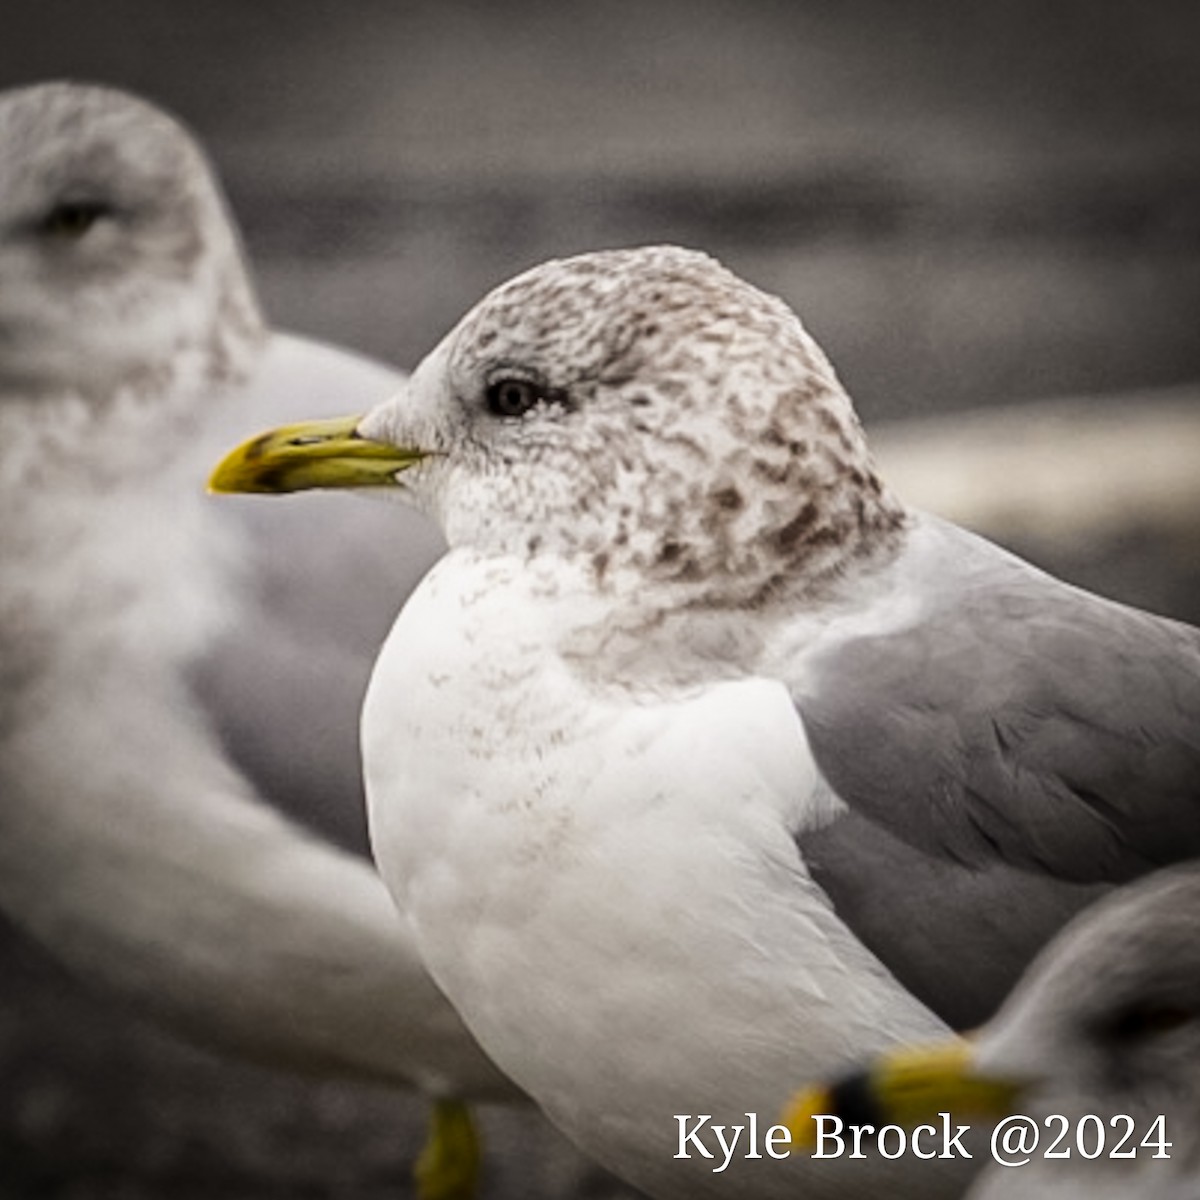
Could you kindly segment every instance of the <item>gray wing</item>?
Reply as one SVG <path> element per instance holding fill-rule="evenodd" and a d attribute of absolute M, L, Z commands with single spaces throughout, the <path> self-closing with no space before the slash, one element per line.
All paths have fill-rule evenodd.
<path fill-rule="evenodd" d="M 971 534 L 930 518 L 921 518 L 905 577 L 923 581 L 918 616 L 889 632 L 826 639 L 800 663 L 793 689 L 817 761 L 828 782 L 850 808 L 929 856 L 978 868 L 1004 862 L 1072 881 L 1120 880 L 1200 852 L 1200 630 L 1121 606 L 1065 585 Z"/>
<path fill-rule="evenodd" d="M 236 570 L 228 601 L 232 608 L 223 636 L 207 648 L 193 675 L 194 686 L 231 757 L 267 799 L 343 844 L 366 850 L 365 821 L 358 738 L 359 713 L 372 664 L 398 610 L 413 587 L 444 547 L 433 527 L 402 506 L 343 494 L 305 493 L 282 503 L 272 497 L 213 497 L 210 502 L 232 541 Z M 275 335 L 263 367 L 237 405 L 214 420 L 205 437 L 213 447 L 208 466 L 237 442 L 273 425 L 306 418 L 366 411 L 396 390 L 403 377 L 374 363 L 336 349 L 286 335 Z"/>
<path fill-rule="evenodd" d="M 862 815 L 851 812 L 825 827 L 799 835 L 800 852 L 815 881 L 824 889 L 839 916 L 861 942 L 889 968 L 905 988 L 956 1029 L 970 1028 L 987 1020 L 1016 983 L 1038 950 L 1076 913 L 1108 890 L 1103 886 L 1068 883 L 1051 876 L 1023 871 L 1000 861 L 972 867 L 919 850 Z"/>

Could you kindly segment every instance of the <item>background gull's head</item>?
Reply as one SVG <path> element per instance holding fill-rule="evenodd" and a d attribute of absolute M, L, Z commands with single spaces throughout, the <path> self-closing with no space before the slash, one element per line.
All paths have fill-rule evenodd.
<path fill-rule="evenodd" d="M 1200 1058 L 1200 943 L 1195 934 L 1200 908 L 1200 871 L 1185 868 L 1166 872 L 1108 897 L 1067 927 L 1043 953 L 978 1040 L 977 1069 L 1025 1079 L 1050 1107 L 1073 1096 L 1145 1117 L 1186 1104 L 1190 1125 L 1200 1116 L 1200 1086 L 1196 1073 Z"/>
<path fill-rule="evenodd" d="M 958 1119 L 1036 1120 L 1056 1135 L 1063 1119 L 1080 1134 L 1080 1153 L 1038 1154 L 1018 1185 L 1007 1170 L 996 1169 L 971 1197 L 1083 1196 L 1099 1185 L 1102 1196 L 1191 1196 L 1200 1166 L 1200 1073 L 1200 947 L 1195 928 L 1200 909 L 1200 872 L 1193 863 L 1159 872 L 1106 896 L 1075 917 L 1039 953 L 995 1016 L 976 1032 L 950 1042 L 898 1047 L 874 1059 L 865 1069 L 795 1095 L 784 1118 L 803 1141 L 811 1137 L 813 1115 L 872 1111 L 876 1121 L 914 1126 L 950 1109 Z M 1105 1152 L 1085 1155 L 1082 1147 L 1098 1143 Z"/>
<path fill-rule="evenodd" d="M 400 479 L 416 502 L 439 520 L 450 543 L 525 556 L 549 551 L 587 562 L 601 582 L 646 581 L 702 590 L 708 602 L 762 603 L 785 581 L 818 585 L 855 558 L 876 553 L 893 541 L 904 515 L 877 477 L 855 414 L 828 361 L 787 305 L 744 282 L 703 253 L 666 246 L 591 253 L 541 265 L 497 288 L 470 312 L 414 373 L 409 389 L 368 416 L 358 430 L 364 437 L 432 453 Z"/>
<path fill-rule="evenodd" d="M 160 110 L 123 92 L 101 87 L 54 82 L 0 93 L 0 416 L 11 439 L 13 423 L 51 425 L 37 415 L 49 412 L 59 421 L 142 402 L 185 404 L 240 375 L 263 334 L 258 307 L 242 263 L 240 247 L 207 162 L 190 134 Z"/>

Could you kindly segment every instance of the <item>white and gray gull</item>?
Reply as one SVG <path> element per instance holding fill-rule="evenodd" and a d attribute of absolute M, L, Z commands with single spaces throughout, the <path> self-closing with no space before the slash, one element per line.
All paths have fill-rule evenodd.
<path fill-rule="evenodd" d="M 349 388 L 363 403 L 400 385 L 401 375 L 350 354 L 265 328 L 234 229 L 206 160 L 190 135 L 157 108 L 112 89 L 49 83 L 0 95 L 0 627 L 0 910 L 81 975 L 194 1039 L 276 1065 L 415 1087 L 441 1098 L 515 1095 L 434 985 L 372 864 L 282 817 L 281 801 L 347 839 L 362 805 L 357 743 L 358 705 L 379 636 L 436 543 L 417 526 L 378 522 L 360 544 L 338 537 L 340 574 L 323 597 L 298 586 L 294 575 L 323 522 L 341 528 L 336 512 L 310 510 L 289 527 L 240 505 L 220 511 L 204 498 L 205 463 L 237 430 L 278 419 L 299 388 L 314 399 Z M 394 548 L 388 564 L 371 565 L 381 536 Z M 443 1107 L 444 1129 L 464 1131 L 457 1108 Z M 379 581 L 375 590 L 354 585 L 367 566 Z"/>
<path fill-rule="evenodd" d="M 773 1120 L 793 1086 L 875 1046 L 925 1039 L 996 1004 L 1034 949 L 1093 888 L 1200 850 L 1200 632 L 1075 590 L 962 529 L 905 507 L 878 476 L 851 404 L 827 360 L 791 310 L 696 251 L 657 247 L 594 253 L 542 265 L 495 289 L 452 330 L 394 397 L 358 419 L 284 427 L 242 445 L 213 474 L 216 491 L 279 491 L 342 486 L 389 492 L 437 519 L 451 548 L 403 607 L 376 664 L 362 721 L 373 850 L 431 971 L 487 1051 L 583 1147 L 654 1196 L 945 1195 L 961 1189 L 963 1163 L 774 1160 L 723 1156 L 714 1130 Z M 715 1161 L 679 1132 L 683 1116 L 713 1118 L 694 1127 Z"/>

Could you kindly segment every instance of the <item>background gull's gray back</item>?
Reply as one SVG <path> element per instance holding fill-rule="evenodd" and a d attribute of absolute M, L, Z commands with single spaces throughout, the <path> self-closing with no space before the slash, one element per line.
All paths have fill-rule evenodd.
<path fill-rule="evenodd" d="M 411 366 L 488 286 L 542 258 L 601 246 L 667 240 L 700 246 L 794 304 L 833 357 L 866 421 L 1068 393 L 1108 393 L 1200 379 L 1200 10 L 1188 0 L 933 2 L 754 0 L 472 3 L 126 0 L 8 0 L 0 17 L 0 87 L 61 76 L 127 86 L 174 110 L 201 135 L 225 178 L 273 321 Z M 78 987 L 14 934 L 0 940 L 0 1196 L 97 1197 L 397 1196 L 419 1134 L 413 1106 L 365 1089 L 297 1081 L 224 1063 L 179 1046 Z M 1051 566 L 1091 586 L 1196 620 L 1200 615 L 1196 542 L 1167 549 L 1141 537 L 1117 545 L 1064 547 Z M 568 1186 L 533 1126 L 499 1116 L 493 1135 L 515 1140 L 496 1163 L 491 1196 L 559 1195 Z"/>

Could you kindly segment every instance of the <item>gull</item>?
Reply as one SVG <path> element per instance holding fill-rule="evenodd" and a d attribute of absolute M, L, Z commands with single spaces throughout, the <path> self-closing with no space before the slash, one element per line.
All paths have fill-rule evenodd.
<path fill-rule="evenodd" d="M 433 981 L 371 864 L 282 816 L 273 801 L 327 813 L 325 824 L 347 842 L 362 806 L 357 747 L 358 699 L 391 610 L 356 593 L 356 577 L 368 566 L 391 596 L 426 565 L 435 543 L 416 526 L 380 529 L 357 548 L 339 535 L 341 576 L 325 608 L 298 599 L 290 573 L 330 515 L 311 510 L 291 529 L 205 503 L 202 465 L 247 422 L 279 420 L 278 403 L 348 389 L 364 402 L 398 386 L 402 376 L 346 352 L 266 329 L 218 186 L 196 142 L 172 119 L 143 101 L 107 88 L 51 83 L 0 94 L 0 532 L 5 568 L 0 591 L 0 909 L 74 971 L 193 1040 L 276 1066 L 418 1088 L 438 1101 L 427 1194 L 465 1195 L 476 1164 L 472 1133 L 458 1098 L 514 1098 L 516 1090 L 483 1054 Z M 382 537 L 391 550 L 389 564 L 370 563 Z"/>
<path fill-rule="evenodd" d="M 541 265 L 490 292 L 432 351 L 397 394 L 362 417 L 276 428 L 231 451 L 209 481 L 214 492 L 275 492 L 345 486 L 399 499 L 437 520 L 450 548 L 403 606 L 376 662 L 362 717 L 363 751 L 373 852 L 433 975 L 491 1056 L 582 1148 L 652 1196 L 956 1195 L 972 1164 L 820 1161 L 766 1156 L 763 1129 L 799 1079 L 895 1041 L 925 1041 L 996 1005 L 1037 946 L 1099 887 L 1200 849 L 1200 632 L 1072 589 L 974 535 L 903 505 L 878 475 L 851 404 L 829 363 L 792 311 L 698 252 L 668 246 L 597 252 Z"/>
<path fill-rule="evenodd" d="M 1017 1114 L 1033 1117 L 1041 1142 L 1024 1154 L 1000 1146 L 1000 1156 L 1015 1165 L 991 1167 L 970 1190 L 971 1200 L 1074 1200 L 1137 1197 L 1141 1200 L 1188 1200 L 1200 1193 L 1200 945 L 1200 868 L 1189 866 L 1160 872 L 1102 899 L 1071 922 L 1039 954 L 994 1018 L 964 1041 L 888 1052 L 864 1071 L 798 1096 L 792 1118 L 800 1134 L 810 1113 L 837 1114 L 848 1102 L 877 1121 L 911 1124 L 952 1108 L 956 1118 L 980 1115 L 998 1122 Z"/>

